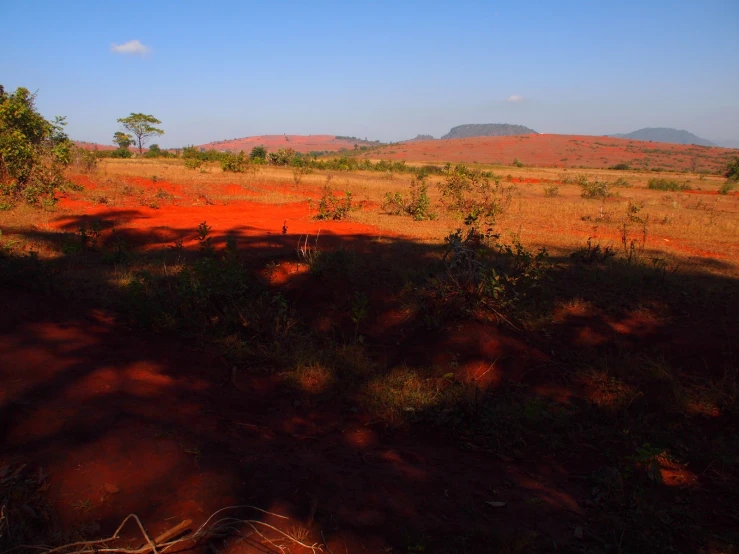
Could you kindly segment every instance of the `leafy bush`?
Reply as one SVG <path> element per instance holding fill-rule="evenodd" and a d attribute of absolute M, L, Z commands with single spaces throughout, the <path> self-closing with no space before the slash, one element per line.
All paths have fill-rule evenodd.
<path fill-rule="evenodd" d="M 124 159 L 128 159 L 132 157 L 133 153 L 127 148 L 118 148 L 110 152 L 110 157 L 113 158 Z"/>
<path fill-rule="evenodd" d="M 728 194 L 736 188 L 739 183 L 739 181 L 730 179 L 723 184 L 718 191 L 719 194 L 724 195 Z"/>
<path fill-rule="evenodd" d="M 446 289 L 443 295 L 448 298 L 460 295 L 466 302 L 473 301 L 497 313 L 498 308 L 508 307 L 515 301 L 521 301 L 534 295 L 547 275 L 549 269 L 548 252 L 544 247 L 533 253 L 525 248 L 515 236 L 511 244 L 499 243 L 500 235 L 494 232 L 494 226 L 489 222 L 482 222 L 477 215 L 469 214 L 465 220 L 465 229 L 459 228 L 445 239 L 448 246 L 443 258 L 445 269 L 445 277 L 440 284 Z"/>
<path fill-rule="evenodd" d="M 683 183 L 679 183 L 678 181 L 664 178 L 653 178 L 649 180 L 647 188 L 652 190 L 669 191 L 681 191 L 692 190 L 687 184 Z"/>
<path fill-rule="evenodd" d="M 731 181 L 739 181 L 739 157 L 735 157 L 734 161 L 728 164 L 724 176 Z"/>
<path fill-rule="evenodd" d="M 613 170 L 628 170 L 630 169 L 630 165 L 628 163 L 624 163 L 622 162 L 609 167 L 608 169 Z"/>
<path fill-rule="evenodd" d="M 184 164 L 187 169 L 195 170 L 200 169 L 204 162 L 204 161 L 198 158 L 187 158 L 184 160 Z"/>
<path fill-rule="evenodd" d="M 551 186 L 549 187 L 544 187 L 544 196 L 550 198 L 559 196 L 559 187 L 557 186 Z"/>
<path fill-rule="evenodd" d="M 242 173 L 246 171 L 250 162 L 246 157 L 243 151 L 242 151 L 235 155 L 229 153 L 224 155 L 220 161 L 222 170 L 225 172 L 231 172 Z"/>
<path fill-rule="evenodd" d="M 490 173 L 474 171 L 463 165 L 458 165 L 453 168 L 447 163 L 445 180 L 438 185 L 442 196 L 442 200 L 448 210 L 457 212 L 461 214 L 471 214 L 493 220 L 505 210 L 512 200 L 514 186 L 502 187 L 499 179 Z"/>
<path fill-rule="evenodd" d="M 294 149 L 289 148 L 284 149 L 278 149 L 277 152 L 269 153 L 267 156 L 269 163 L 273 165 L 282 166 L 290 165 L 295 158 L 297 154 Z"/>
<path fill-rule="evenodd" d="M 98 158 L 96 152 L 77 147 L 72 148 L 72 163 L 79 171 L 88 172 L 95 170 L 97 166 Z"/>
<path fill-rule="evenodd" d="M 267 157 L 267 149 L 263 146 L 256 146 L 251 149 L 250 155 L 250 160 L 255 163 L 266 163 Z"/>
<path fill-rule="evenodd" d="M 415 221 L 432 220 L 436 218 L 436 214 L 432 211 L 431 204 L 431 200 L 427 193 L 428 187 L 424 182 L 425 174 L 411 181 L 409 197 L 407 198 L 401 193 L 386 193 L 383 208 L 392 215 L 399 215 L 404 213 L 411 216 Z"/>
<path fill-rule="evenodd" d="M 54 204 L 54 192 L 65 184 L 63 172 L 65 167 L 71 163 L 73 145 L 63 131 L 64 118 L 57 117 L 53 122 L 47 121 L 35 108 L 35 96 L 24 88 L 18 88 L 14 94 L 8 94 L 0 84 L 0 194 L 9 196 L 9 204 L 21 199 L 33 205 Z"/>
<path fill-rule="evenodd" d="M 600 180 L 590 181 L 584 177 L 579 178 L 579 183 L 581 187 L 581 197 L 587 199 L 599 199 L 604 200 L 610 195 L 609 190 L 609 183 Z"/>
<path fill-rule="evenodd" d="M 352 193 L 346 190 L 344 198 L 337 197 L 332 190 L 327 184 L 323 189 L 323 193 L 321 198 L 318 203 L 318 213 L 314 218 L 320 220 L 341 220 L 346 218 L 351 210 L 358 207 L 352 205 Z"/>

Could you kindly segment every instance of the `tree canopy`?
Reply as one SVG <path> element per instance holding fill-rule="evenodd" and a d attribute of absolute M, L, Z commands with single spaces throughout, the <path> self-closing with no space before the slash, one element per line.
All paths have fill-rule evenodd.
<path fill-rule="evenodd" d="M 132 143 L 132 137 L 130 134 L 124 133 L 121 131 L 117 131 L 114 135 L 113 142 L 117 144 L 120 149 L 127 149 Z"/>
<path fill-rule="evenodd" d="M 131 113 L 128 117 L 122 118 L 117 120 L 128 133 L 135 137 L 135 142 L 139 151 L 139 155 L 143 155 L 143 145 L 153 136 L 164 135 L 164 130 L 154 127 L 154 125 L 160 125 L 162 122 L 151 115 L 140 113 Z M 120 132 L 121 135 L 125 135 L 125 133 Z"/>
<path fill-rule="evenodd" d="M 65 183 L 63 170 L 70 163 L 73 145 L 62 129 L 66 123 L 63 117 L 57 117 L 51 122 L 45 119 L 35 107 L 35 94 L 30 93 L 26 88 L 20 87 L 12 94 L 7 94 L 0 84 L 0 195 L 8 197 L 12 203 L 21 198 L 31 204 L 54 203 L 54 192 Z"/>

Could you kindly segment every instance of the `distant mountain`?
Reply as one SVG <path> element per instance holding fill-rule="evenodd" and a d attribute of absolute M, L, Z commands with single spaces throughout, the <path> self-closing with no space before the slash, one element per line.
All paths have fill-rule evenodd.
<path fill-rule="evenodd" d="M 613 134 L 608 136 L 616 138 L 623 138 L 644 141 L 658 142 L 678 144 L 689 144 L 713 147 L 717 145 L 707 140 L 699 137 L 687 131 L 670 128 L 645 128 L 626 134 Z"/>
<path fill-rule="evenodd" d="M 434 139 L 436 138 L 431 135 L 425 134 L 419 134 L 414 138 L 409 140 L 412 141 L 417 141 L 436 140 Z"/>
<path fill-rule="evenodd" d="M 519 125 L 503 124 L 467 124 L 454 127 L 445 135 L 441 139 L 465 138 L 472 137 L 495 136 L 508 136 L 532 134 L 538 134 L 537 132 L 527 127 Z"/>

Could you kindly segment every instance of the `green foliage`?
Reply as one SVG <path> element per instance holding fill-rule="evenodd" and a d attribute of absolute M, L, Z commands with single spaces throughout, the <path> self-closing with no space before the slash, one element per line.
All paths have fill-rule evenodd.
<path fill-rule="evenodd" d="M 556 186 L 544 187 L 544 196 L 550 198 L 559 196 L 559 187 L 555 185 Z"/>
<path fill-rule="evenodd" d="M 358 206 L 352 204 L 352 193 L 346 190 L 344 198 L 336 196 L 330 187 L 327 184 L 323 189 L 323 194 L 317 205 L 318 213 L 314 218 L 320 220 L 341 220 L 347 218 L 351 210 L 358 209 Z"/>
<path fill-rule="evenodd" d="M 0 84 L 0 194 L 9 197 L 6 203 L 14 203 L 21 199 L 30 204 L 39 205 L 49 205 L 54 203 L 54 192 L 65 184 L 63 173 L 64 168 L 71 163 L 73 144 L 62 130 L 65 124 L 64 118 L 57 117 L 53 122 L 47 121 L 35 108 L 35 96 L 24 88 L 18 88 L 15 93 L 8 94 Z"/>
<path fill-rule="evenodd" d="M 722 195 L 726 195 L 733 191 L 737 186 L 739 184 L 739 180 L 735 180 L 729 179 L 719 188 L 718 193 Z"/>
<path fill-rule="evenodd" d="M 195 170 L 200 169 L 204 162 L 204 161 L 196 157 L 186 158 L 185 157 L 184 164 L 187 169 Z"/>
<path fill-rule="evenodd" d="M 425 183 L 425 176 L 423 174 L 411 182 L 409 197 L 405 197 L 402 193 L 386 193 L 383 208 L 392 215 L 406 214 L 412 217 L 416 221 L 432 220 L 436 218 L 436 214 L 432 211 L 431 200 L 427 193 L 428 187 Z"/>
<path fill-rule="evenodd" d="M 242 173 L 246 171 L 250 162 L 248 158 L 247 158 L 242 150 L 237 154 L 226 154 L 220 159 L 221 167 L 224 172 L 229 172 Z"/>
<path fill-rule="evenodd" d="M 489 173 L 471 170 L 461 164 L 452 168 L 450 163 L 445 168 L 445 180 L 437 185 L 442 195 L 442 201 L 449 211 L 454 211 L 460 214 L 468 214 L 485 219 L 492 222 L 504 211 L 511 202 L 514 189 L 514 186 L 502 187 L 499 178 Z"/>
<path fill-rule="evenodd" d="M 724 176 L 728 179 L 732 181 L 739 181 L 739 157 L 735 157 L 735 159 L 727 165 L 726 172 L 725 170 Z"/>
<path fill-rule="evenodd" d="M 262 347 L 273 353 L 278 342 L 286 338 L 295 324 L 289 305 L 283 296 L 270 292 L 266 285 L 244 267 L 240 260 L 235 240 L 231 237 L 226 237 L 226 250 L 219 254 L 214 253 L 211 242 L 210 228 L 204 221 L 196 230 L 203 257 L 192 263 L 183 264 L 180 270 L 172 276 L 157 276 L 145 271 L 138 272 L 127 288 L 126 306 L 131 316 L 138 324 L 162 330 L 177 330 L 188 336 L 217 339 L 227 337 L 255 349 Z M 181 250 L 176 244 L 175 251 Z"/>
<path fill-rule="evenodd" d="M 118 145 L 119 149 L 128 149 L 132 143 L 132 139 L 133 137 L 129 134 L 121 132 L 123 131 L 118 131 L 114 133 L 113 142 Z"/>
<path fill-rule="evenodd" d="M 166 150 L 161 149 L 158 144 L 152 144 L 149 149 L 144 155 L 145 158 L 165 158 L 172 157 L 175 156 Z"/>
<path fill-rule="evenodd" d="M 95 152 L 74 146 L 72 150 L 72 162 L 77 169 L 84 172 L 89 172 L 95 170 L 98 162 L 98 158 Z"/>
<path fill-rule="evenodd" d="M 263 146 L 256 146 L 251 149 L 250 155 L 250 159 L 255 163 L 266 163 L 267 159 L 267 149 Z"/>
<path fill-rule="evenodd" d="M 297 157 L 297 153 L 293 149 L 289 148 L 284 149 L 280 148 L 277 152 L 269 153 L 267 156 L 268 162 L 272 165 L 282 166 L 291 165 L 293 161 Z"/>
<path fill-rule="evenodd" d="M 140 113 L 131 113 L 128 117 L 120 118 L 117 120 L 127 132 L 134 137 L 139 151 L 139 155 L 143 155 L 143 145 L 153 136 L 163 135 L 164 131 L 154 126 L 162 123 L 152 115 Z"/>
<path fill-rule="evenodd" d="M 118 148 L 118 149 L 111 151 L 109 157 L 113 158 L 124 159 L 128 159 L 133 156 L 132 152 L 127 148 Z"/>
<path fill-rule="evenodd" d="M 647 188 L 652 190 L 669 191 L 674 191 L 672 192 L 691 190 L 691 189 L 687 184 L 677 182 L 679 181 L 663 178 L 653 178 L 648 181 Z"/>
<path fill-rule="evenodd" d="M 586 177 L 582 176 L 578 180 L 581 187 L 581 197 L 587 199 L 598 199 L 603 200 L 612 194 L 609 191 L 610 184 L 604 181 L 601 181 L 597 179 L 593 181 L 589 181 Z"/>
<path fill-rule="evenodd" d="M 631 166 L 627 163 L 622 162 L 609 167 L 608 169 L 613 170 L 629 170 Z"/>
<path fill-rule="evenodd" d="M 513 165 L 520 168 L 523 167 L 524 167 L 524 165 L 518 158 L 514 158 L 512 165 Z"/>
<path fill-rule="evenodd" d="M 499 243 L 500 235 L 494 232 L 494 225 L 489 221 L 481 220 L 478 215 L 470 214 L 465 219 L 465 229 L 460 228 L 446 237 L 447 249 L 443 258 L 446 273 L 440 283 L 443 289 L 442 297 L 449 298 L 460 295 L 466 302 L 477 303 L 496 312 L 499 308 L 512 307 L 513 302 L 521 302 L 531 298 L 541 290 L 541 285 L 547 276 L 550 267 L 547 249 L 541 248 L 536 252 L 532 252 L 524 247 L 518 237 L 514 237 L 511 244 Z"/>

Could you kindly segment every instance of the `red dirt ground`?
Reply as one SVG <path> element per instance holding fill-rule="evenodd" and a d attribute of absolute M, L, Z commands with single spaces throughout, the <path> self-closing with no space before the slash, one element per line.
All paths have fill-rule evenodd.
<path fill-rule="evenodd" d="M 254 146 L 264 146 L 271 152 L 281 148 L 291 148 L 297 152 L 306 153 L 313 151 L 337 151 L 343 149 L 352 150 L 355 144 L 366 145 L 371 143 L 359 140 L 340 139 L 332 135 L 261 135 L 229 140 L 217 141 L 201 145 L 197 148 L 238 151 L 242 150 L 248 153 Z"/>
<path fill-rule="evenodd" d="M 646 142 L 597 136 L 542 134 L 499 137 L 482 137 L 425 141 L 414 141 L 380 147 L 363 154 L 362 157 L 373 159 L 394 159 L 415 162 L 456 162 L 490 164 L 511 164 L 515 158 L 529 166 L 602 168 L 627 162 L 637 168 L 647 167 L 680 170 L 714 170 L 723 169 L 728 161 L 739 154 L 739 150 L 721 148 Z"/>
<path fill-rule="evenodd" d="M 221 358 L 190 348 L 185 342 L 132 331 L 103 310 L 50 299 L 42 303 L 34 295 L 13 290 L 1 290 L 0 308 L 0 428 L 5 456 L 17 456 L 43 469 L 56 516 L 66 529 L 85 527 L 109 535 L 126 514 L 137 513 L 153 536 L 189 518 L 198 526 L 214 511 L 227 505 L 248 504 L 287 515 L 310 530 L 309 542 L 327 542 L 329 552 L 389 552 L 388 548 L 423 542 L 423 536 L 460 537 L 472 530 L 476 536 L 498 537 L 506 547 L 526 533 L 537 533 L 543 544 L 565 546 L 573 543 L 573 530 L 584 523 L 584 506 L 592 491 L 578 476 L 608 462 L 598 452 L 573 452 L 568 460 L 555 462 L 545 450 L 534 460 L 522 461 L 469 450 L 459 441 L 419 427 L 392 430 L 353 409 L 310 402 L 284 388 L 276 377 L 234 374 Z M 147 248 L 161 248 L 179 239 L 193 246 L 197 224 L 206 220 L 217 236 L 233 232 L 241 248 L 267 254 L 293 252 L 301 235 L 318 233 L 330 243 L 351 244 L 383 234 L 373 227 L 354 223 L 313 221 L 307 203 L 276 205 L 236 202 L 225 205 L 162 206 L 159 210 L 136 206 L 92 206 L 66 198 L 60 206 L 99 220 Z M 470 323 L 437 336 L 427 333 L 405 336 L 399 307 L 387 304 L 368 333 L 370 340 L 395 342 L 397 349 L 385 355 L 420 364 L 459 362 L 458 379 L 494 387 L 505 378 L 525 383 L 541 394 L 562 402 L 586 401 L 575 386 L 564 388 L 548 363 L 549 356 L 521 336 L 493 326 Z M 574 343 L 600 344 L 622 334 L 638 340 L 659 331 L 659 324 L 635 316 L 594 327 L 589 320 L 569 324 Z M 313 308 L 316 323 L 331 310 L 320 303 L 320 282 L 301 299 Z M 76 232 L 81 218 L 67 214 L 50 223 L 57 228 Z M 290 264 L 282 264 L 274 282 L 289 289 L 292 282 Z M 265 552 L 263 545 L 254 542 L 232 545 L 228 552 Z M 682 485 L 696 478 L 677 468 L 664 479 Z M 491 544 L 468 544 L 471 553 L 489 551 Z M 159 182 L 156 186 L 177 193 L 177 184 Z"/>

